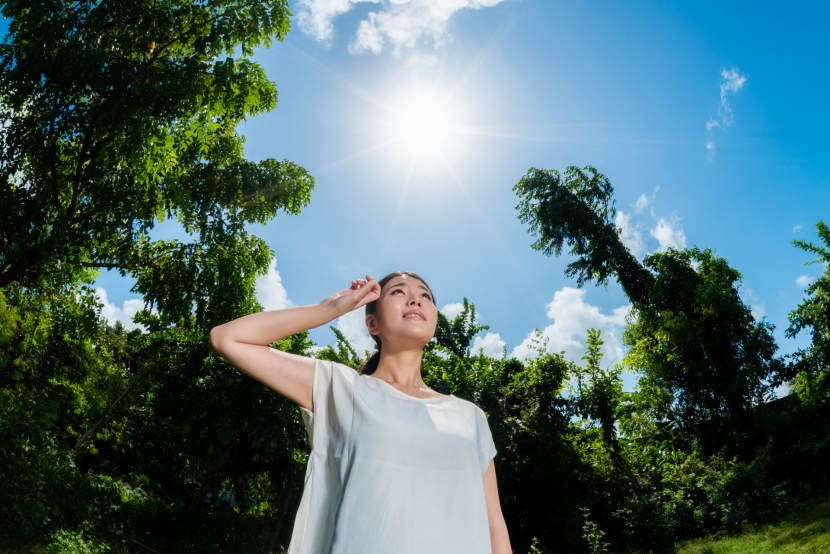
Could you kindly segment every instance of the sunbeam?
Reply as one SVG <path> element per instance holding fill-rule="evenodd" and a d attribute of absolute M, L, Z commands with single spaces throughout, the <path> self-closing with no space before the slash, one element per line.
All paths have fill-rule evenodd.
<path fill-rule="evenodd" d="M 319 175 L 324 174 L 334 169 L 343 167 L 357 160 L 365 157 L 373 153 L 388 147 L 398 141 L 395 139 L 390 139 L 367 148 L 361 151 L 342 158 L 338 161 L 332 162 L 311 171 L 312 174 Z"/>
<path fill-rule="evenodd" d="M 494 226 L 475 200 L 456 173 L 445 156 L 440 155 L 440 158 L 456 184 L 467 199 L 471 206 L 478 214 L 492 232 L 496 239 L 502 247 L 504 251 L 513 263 L 513 267 L 517 270 L 524 280 L 527 286 L 535 293 L 538 302 L 545 302 L 543 297 L 530 280 L 520 264 L 513 255 L 505 242 Z M 523 298 L 529 308 L 534 310 L 534 306 L 524 294 Z"/>

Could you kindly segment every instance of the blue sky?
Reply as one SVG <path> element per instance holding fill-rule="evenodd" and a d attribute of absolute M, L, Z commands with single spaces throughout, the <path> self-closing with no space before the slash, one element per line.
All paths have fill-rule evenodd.
<path fill-rule="evenodd" d="M 564 170 L 568 165 L 593 165 L 613 182 L 625 240 L 639 256 L 670 245 L 712 247 L 742 273 L 744 300 L 776 326 L 776 337 L 784 354 L 806 344 L 806 339 L 784 339 L 788 313 L 800 302 L 805 284 L 823 268 L 801 265 L 810 258 L 791 245 L 793 239 L 815 239 L 815 222 L 830 219 L 830 163 L 827 158 L 828 140 L 827 4 L 735 2 L 553 2 L 538 0 L 417 0 L 373 3 L 344 0 L 294 1 L 292 30 L 284 42 L 254 55 L 280 90 L 277 110 L 248 121 L 240 130 L 247 137 L 246 152 L 249 159 L 288 158 L 308 168 L 318 181 L 310 205 L 299 217 L 282 216 L 252 232 L 266 239 L 276 256 L 276 268 L 260 282 L 260 295 L 267 307 L 312 304 L 368 273 L 378 277 L 396 269 L 411 269 L 426 277 L 441 307 L 470 298 L 491 330 L 478 344 L 492 353 L 505 344 L 509 354 L 526 355 L 525 341 L 535 327 L 543 330 L 553 349 L 579 360 L 588 325 L 604 329 L 610 362 L 623 354 L 619 343 L 627 302 L 618 287 L 574 289 L 575 284 L 562 276 L 569 258 L 551 259 L 529 249 L 532 239 L 517 218 L 512 187 L 530 167 Z M 125 318 L 138 307 L 129 281 L 109 272 L 97 281 L 106 294 L 105 316 Z M 358 316 L 337 323 L 359 345 L 367 344 Z M 326 327 L 312 332 L 319 344 L 331 342 L 333 334 Z M 158 236 L 180 235 L 175 225 L 163 225 Z"/>

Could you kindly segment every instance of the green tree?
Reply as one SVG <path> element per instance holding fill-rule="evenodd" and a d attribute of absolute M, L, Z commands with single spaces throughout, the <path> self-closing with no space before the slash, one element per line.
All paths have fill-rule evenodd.
<path fill-rule="evenodd" d="M 570 247 L 568 254 L 577 258 L 566 267 L 565 277 L 575 277 L 579 288 L 592 279 L 599 285 L 607 285 L 610 278 L 615 277 L 632 303 L 638 305 L 649 301 L 651 277 L 622 242 L 614 222 L 616 215 L 613 197 L 613 188 L 607 178 L 590 165 L 583 168 L 569 166 L 563 178 L 559 171 L 531 168 L 512 189 L 521 201 L 517 207 L 520 221 L 529 225 L 530 235 L 539 237 L 532 245 L 532 249 L 543 252 L 547 256 L 560 256 L 564 243 Z"/>
<path fill-rule="evenodd" d="M 641 411 L 651 411 L 654 417 L 691 430 L 704 421 L 729 415 L 742 423 L 749 409 L 771 399 L 772 390 L 786 375 L 784 364 L 776 355 L 777 347 L 772 334 L 773 326 L 764 320 L 756 322 L 749 306 L 742 301 L 739 293 L 740 273 L 710 251 L 693 248 L 652 254 L 643 263 L 654 275 L 653 289 L 656 301 L 640 307 L 636 319 L 626 329 L 623 339 L 629 349 L 624 362 L 640 374 L 639 391 L 644 400 L 640 404 Z"/>
<path fill-rule="evenodd" d="M 577 258 L 567 266 L 566 276 L 576 277 L 579 287 L 592 280 L 604 285 L 614 276 L 631 302 L 635 319 L 625 334 L 631 349 L 625 361 L 630 367 L 643 373 L 643 387 L 652 387 L 651 395 L 662 400 L 660 410 L 684 426 L 693 425 L 705 419 L 729 414 L 743 421 L 746 409 L 768 398 L 769 391 L 786 377 L 783 364 L 775 357 L 776 347 L 772 334 L 773 326 L 764 321 L 757 322 L 739 296 L 740 274 L 709 250 L 685 249 L 652 254 L 641 263 L 625 247 L 614 222 L 613 189 L 607 179 L 590 166 L 583 169 L 569 167 L 563 179 L 557 171 L 532 169 L 513 187 L 520 199 L 518 219 L 529 224 L 529 232 L 539 238 L 532 247 L 548 255 L 560 255 L 565 242 L 571 247 L 569 254 Z"/>
<path fill-rule="evenodd" d="M 113 503 L 94 491 L 99 476 L 95 472 L 85 475 L 90 466 L 75 464 L 75 453 L 80 445 L 94 456 L 109 454 L 106 444 L 119 444 L 126 435 L 125 419 L 120 417 L 99 428 L 96 434 L 86 434 L 97 422 L 122 413 L 108 409 L 129 391 L 130 378 L 135 370 L 137 332 L 126 332 L 120 326 L 108 327 L 97 316 L 94 295 L 89 291 L 67 291 L 49 295 L 35 295 L 18 287 L 9 287 L 0 296 L 0 495 L 5 500 L 0 506 L 0 516 L 26 533 L 35 536 L 61 523 L 72 527 L 90 518 L 93 510 Z"/>
<path fill-rule="evenodd" d="M 600 365 L 603 356 L 602 347 L 604 343 L 599 330 L 589 329 L 588 334 L 586 354 L 582 358 L 586 363 L 584 368 L 575 365 L 573 373 L 576 378 L 574 407 L 583 419 L 590 419 L 599 423 L 603 439 L 607 446 L 617 452 L 619 451 L 616 424 L 619 407 L 624 398 L 621 375 L 622 367 L 618 365 L 607 371 L 602 369 Z"/>
<path fill-rule="evenodd" d="M 0 198 L 0 288 L 18 282 L 26 286 L 65 286 L 95 278 L 88 268 L 113 268 L 137 278 L 136 289 L 170 321 L 198 319 L 204 327 L 214 311 L 226 318 L 236 305 L 244 311 L 253 307 L 242 302 L 256 274 L 267 266 L 269 252 L 264 243 L 244 230 L 245 223 L 265 223 L 281 210 L 295 214 L 308 203 L 313 181 L 305 170 L 288 161 L 248 162 L 243 155 L 244 139 L 235 129 L 246 117 L 274 109 L 277 91 L 260 66 L 250 60 L 254 48 L 282 39 L 289 30 L 289 12 L 286 0 L 219 0 L 207 3 L 184 0 L 154 0 L 68 3 L 51 0 L 44 2 L 0 1 L 3 15 L 10 21 L 9 32 L 0 49 Z M 156 223 L 168 219 L 178 221 L 197 242 L 153 241 L 150 233 Z"/>
<path fill-rule="evenodd" d="M 804 400 L 810 402 L 828 402 L 830 398 L 830 228 L 821 220 L 816 226 L 818 235 L 823 244 L 816 245 L 811 242 L 797 240 L 793 243 L 802 250 L 817 257 L 806 265 L 825 263 L 825 269 L 823 275 L 810 284 L 805 291 L 805 297 L 798 307 L 790 313 L 789 319 L 790 325 L 786 332 L 788 338 L 793 338 L 801 332 L 809 329 L 811 336 L 811 345 L 806 349 L 799 350 L 794 356 L 795 368 L 798 372 L 795 382 L 795 389 Z"/>
<path fill-rule="evenodd" d="M 471 354 L 470 350 L 474 337 L 482 331 L 488 330 L 489 326 L 480 326 L 476 320 L 475 306 L 465 297 L 462 302 L 463 308 L 460 314 L 451 320 L 439 311 L 434 344 L 442 348 L 460 358 L 465 358 Z"/>

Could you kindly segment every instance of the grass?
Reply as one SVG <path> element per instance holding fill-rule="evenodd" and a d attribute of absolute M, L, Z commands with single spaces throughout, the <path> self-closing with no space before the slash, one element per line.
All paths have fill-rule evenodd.
<path fill-rule="evenodd" d="M 813 554 L 830 553 L 830 496 L 826 498 L 798 503 L 787 516 L 775 523 L 747 528 L 740 536 L 698 539 L 682 543 L 675 548 L 674 554 L 764 554 L 768 553 L 785 554 Z"/>
<path fill-rule="evenodd" d="M 684 542 L 676 546 L 671 554 L 765 554 L 769 553 L 782 554 L 830 554 L 830 496 L 822 499 L 801 502 L 795 505 L 789 514 L 775 523 L 747 528 L 742 534 L 732 537 L 712 537 Z M 0 533 L 0 554 L 45 554 L 47 550 L 44 545 L 38 545 Z M 108 551 L 112 554 L 116 551 Z"/>

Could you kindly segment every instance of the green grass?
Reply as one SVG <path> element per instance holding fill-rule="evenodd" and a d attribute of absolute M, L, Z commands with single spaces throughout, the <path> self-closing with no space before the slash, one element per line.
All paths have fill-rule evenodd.
<path fill-rule="evenodd" d="M 830 496 L 822 499 L 802 502 L 795 505 L 790 513 L 776 523 L 748 528 L 740 535 L 732 537 L 715 537 L 688 541 L 675 547 L 671 554 L 765 554 L 769 553 L 782 554 L 830 554 Z M 18 537 L 11 538 L 0 533 L 0 554 L 45 554 L 47 549 L 42 545 L 33 544 Z"/>
<path fill-rule="evenodd" d="M 673 554 L 760 554 L 764 553 L 789 554 L 813 554 L 830 553 L 830 497 L 823 499 L 798 503 L 788 515 L 776 523 L 748 528 L 741 535 L 730 537 L 698 539 L 679 544 Z"/>

